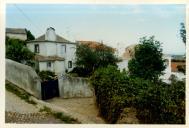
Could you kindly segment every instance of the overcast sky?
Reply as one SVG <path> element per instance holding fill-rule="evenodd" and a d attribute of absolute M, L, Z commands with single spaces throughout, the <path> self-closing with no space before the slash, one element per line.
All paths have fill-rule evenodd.
<path fill-rule="evenodd" d="M 138 43 L 140 38 L 144 36 L 150 36 L 154 35 L 156 40 L 162 42 L 162 47 L 165 54 L 185 54 L 185 46 L 182 42 L 179 32 L 181 22 L 185 22 L 185 5 L 180 4 L 174 5 L 162 5 L 164 4 L 156 5 L 91 5 L 84 5 L 80 4 L 76 5 L 70 4 L 64 4 L 60 5 L 54 4 L 49 5 L 45 4 L 8 4 L 6 7 L 6 27 L 25 28 L 31 31 L 34 36 L 37 37 L 45 33 L 47 27 L 55 27 L 56 33 L 71 41 L 79 40 L 83 40 L 102 41 L 106 44 L 115 48 L 119 48 L 119 53 L 121 54 L 125 48 L 129 45 Z"/>

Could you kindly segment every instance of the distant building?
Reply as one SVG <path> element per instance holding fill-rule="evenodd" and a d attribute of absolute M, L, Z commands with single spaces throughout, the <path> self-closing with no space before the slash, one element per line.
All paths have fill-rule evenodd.
<path fill-rule="evenodd" d="M 26 29 L 20 28 L 6 28 L 6 35 L 7 37 L 16 39 L 25 40 L 23 41 L 27 40 L 27 34 Z"/>
<path fill-rule="evenodd" d="M 138 44 L 133 44 L 135 45 L 130 45 L 127 47 L 126 47 L 124 52 L 120 59 L 123 60 L 117 63 L 119 69 L 122 71 L 123 69 L 128 70 L 128 60 L 129 62 L 130 58 L 131 60 L 134 55 L 134 50 L 137 45 Z"/>
<path fill-rule="evenodd" d="M 110 49 L 114 52 L 116 51 L 116 49 L 111 47 L 104 44 L 102 43 L 104 42 L 90 41 L 85 41 L 81 40 L 83 41 L 76 41 L 76 43 L 86 45 L 91 48 L 96 49 L 94 48 L 98 48 L 102 46 Z"/>
<path fill-rule="evenodd" d="M 174 55 L 172 56 L 171 67 L 171 71 L 174 72 L 178 72 L 179 71 L 179 67 L 185 68 L 186 64 L 186 60 L 185 62 L 186 58 L 186 57 L 182 55 Z"/>
<path fill-rule="evenodd" d="M 34 40 L 30 41 L 27 42 L 27 46 L 32 52 L 36 53 L 35 59 L 36 61 L 36 69 L 40 70 L 38 71 L 48 70 L 54 72 L 59 75 L 60 74 L 67 72 L 65 71 L 70 71 L 74 68 L 75 64 L 75 59 L 76 43 L 71 42 L 56 34 L 54 28 L 50 27 L 51 28 L 47 28 L 46 33 L 39 37 Z"/>
<path fill-rule="evenodd" d="M 131 59 L 134 55 L 135 51 L 135 46 L 136 48 L 137 44 L 132 44 L 134 45 L 129 45 L 129 46 L 125 48 L 125 51 L 122 56 L 123 59 L 127 59 L 127 60 Z"/>
<path fill-rule="evenodd" d="M 185 57 L 183 56 L 176 56 L 168 55 L 164 54 L 163 57 L 163 59 L 165 59 L 166 68 L 163 72 L 164 74 L 160 77 L 163 81 L 168 82 L 170 82 L 169 79 L 171 75 L 175 75 L 179 80 L 181 80 L 186 77 L 185 76 L 183 73 L 179 72 L 177 67 L 180 66 L 185 66 Z M 125 51 L 121 57 L 121 59 L 122 61 L 117 63 L 119 69 L 122 71 L 123 69 L 128 70 L 128 64 L 129 60 L 133 58 L 134 54 L 135 47 L 138 45 L 136 44 L 132 45 L 131 45 L 125 48 Z"/>

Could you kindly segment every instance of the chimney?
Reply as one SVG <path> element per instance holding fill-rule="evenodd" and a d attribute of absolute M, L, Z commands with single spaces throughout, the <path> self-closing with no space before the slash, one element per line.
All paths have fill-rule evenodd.
<path fill-rule="evenodd" d="M 50 27 L 48 28 L 47 28 L 45 36 L 45 40 L 50 41 L 56 41 L 56 36 L 55 29 L 51 27 Z"/>

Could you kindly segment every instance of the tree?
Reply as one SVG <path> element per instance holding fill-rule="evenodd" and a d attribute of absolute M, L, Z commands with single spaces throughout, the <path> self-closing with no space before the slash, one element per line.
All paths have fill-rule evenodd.
<path fill-rule="evenodd" d="M 130 75 L 135 77 L 139 77 L 145 79 L 153 80 L 157 80 L 162 73 L 162 72 L 165 68 L 165 61 L 162 57 L 162 51 L 161 46 L 159 41 L 154 40 L 154 36 L 152 36 L 148 39 L 145 37 L 141 38 L 140 40 L 140 44 L 135 47 L 135 53 L 134 58 L 129 61 L 128 66 Z"/>
<path fill-rule="evenodd" d="M 28 42 L 30 40 L 34 40 L 35 38 L 33 34 L 28 30 L 26 28 L 27 38 Z"/>
<path fill-rule="evenodd" d="M 18 39 L 11 39 L 7 37 L 6 38 L 6 58 L 11 59 L 20 63 L 25 63 L 29 65 L 32 65 L 33 64 L 31 60 L 33 59 L 34 55 L 35 54 L 31 52 L 26 46 L 26 42 Z"/>
<path fill-rule="evenodd" d="M 186 31 L 184 23 L 180 23 L 181 28 L 180 29 L 180 35 L 182 40 L 185 45 L 186 43 Z"/>
<path fill-rule="evenodd" d="M 102 67 L 106 67 L 108 65 L 116 65 L 117 58 L 115 57 L 114 52 L 111 48 L 103 44 L 99 44 L 93 48 L 88 45 L 90 44 L 78 44 L 76 50 L 76 62 L 77 68 L 79 67 L 83 69 L 81 70 L 85 70 L 85 74 L 86 73 L 89 75 L 94 72 L 97 68 Z"/>

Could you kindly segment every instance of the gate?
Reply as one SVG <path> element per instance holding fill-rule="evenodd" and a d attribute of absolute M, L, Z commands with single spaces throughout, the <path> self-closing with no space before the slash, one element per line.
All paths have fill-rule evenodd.
<path fill-rule="evenodd" d="M 52 80 L 41 82 L 41 86 L 42 100 L 45 100 L 50 99 L 54 97 L 59 97 L 59 92 L 58 83 L 58 79 L 56 80 Z"/>

